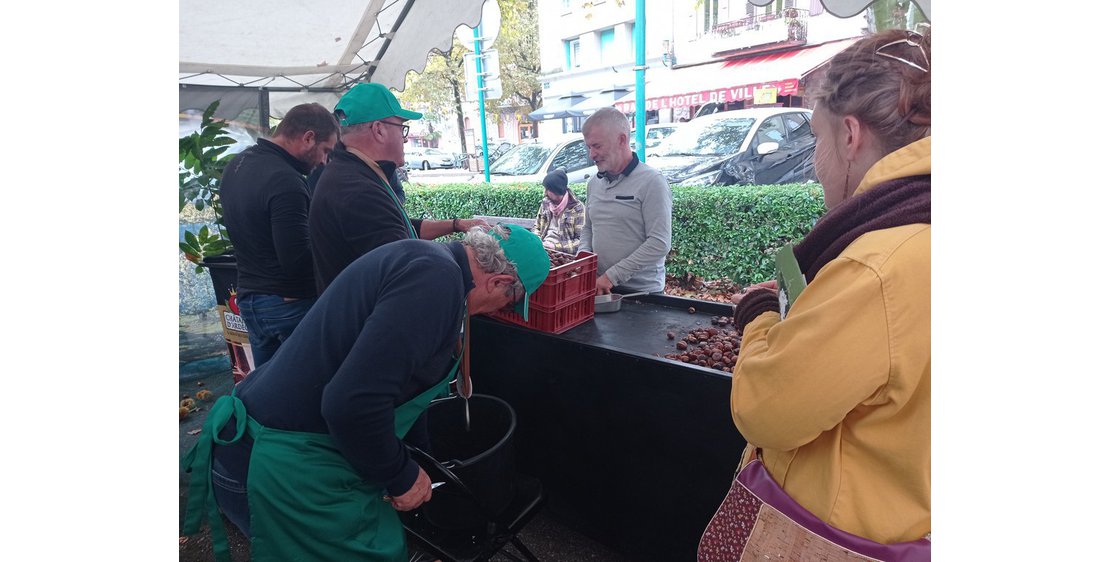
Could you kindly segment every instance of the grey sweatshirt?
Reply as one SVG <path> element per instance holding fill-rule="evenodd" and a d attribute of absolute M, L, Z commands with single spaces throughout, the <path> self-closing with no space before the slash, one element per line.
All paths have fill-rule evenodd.
<path fill-rule="evenodd" d="M 632 169 L 611 180 L 593 175 L 588 181 L 585 225 L 581 237 L 581 249 L 598 254 L 598 272 L 607 276 L 614 286 L 625 292 L 641 291 L 662 292 L 665 286 L 665 260 L 671 246 L 672 193 L 667 182 L 660 172 L 641 162 L 633 155 Z"/>

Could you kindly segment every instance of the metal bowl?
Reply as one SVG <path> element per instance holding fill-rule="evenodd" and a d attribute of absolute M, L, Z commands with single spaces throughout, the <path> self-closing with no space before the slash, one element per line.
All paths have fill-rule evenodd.
<path fill-rule="evenodd" d="M 595 313 L 605 313 L 616 312 L 620 310 L 622 300 L 627 297 L 642 296 L 647 292 L 638 292 L 626 294 L 612 293 L 599 295 L 595 296 Z"/>

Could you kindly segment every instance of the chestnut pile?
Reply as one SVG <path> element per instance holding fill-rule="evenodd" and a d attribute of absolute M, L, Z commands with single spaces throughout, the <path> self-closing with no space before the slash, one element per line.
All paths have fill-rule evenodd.
<path fill-rule="evenodd" d="M 551 268 L 554 269 L 563 265 L 565 265 L 575 260 L 575 256 L 561 252 L 555 251 L 550 249 L 546 249 L 551 262 Z"/>
<path fill-rule="evenodd" d="M 705 328 L 697 327 L 675 342 L 677 353 L 666 354 L 664 358 L 706 367 L 731 373 L 739 351 L 741 334 L 732 326 L 732 318 L 723 316 L 711 318 L 712 326 Z M 676 335 L 672 332 L 667 332 L 667 338 L 672 341 Z"/>

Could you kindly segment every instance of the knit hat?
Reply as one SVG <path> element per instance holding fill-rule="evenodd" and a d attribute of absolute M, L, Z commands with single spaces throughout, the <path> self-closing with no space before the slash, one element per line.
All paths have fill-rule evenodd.
<path fill-rule="evenodd" d="M 500 238 L 495 230 L 490 230 L 489 234 L 497 239 L 507 259 L 514 264 L 517 271 L 517 275 L 525 289 L 525 296 L 514 308 L 527 322 L 528 318 L 528 302 L 531 296 L 543 283 L 547 278 L 551 268 L 550 258 L 539 237 L 530 231 L 520 226 L 513 224 L 499 224 L 509 230 L 509 236 L 505 238 Z"/>
<path fill-rule="evenodd" d="M 559 195 L 566 193 L 568 184 L 568 177 L 565 171 L 561 169 L 556 169 L 546 175 L 542 182 L 545 188 Z"/>
<path fill-rule="evenodd" d="M 343 111 L 343 117 L 339 118 L 340 125 L 347 126 L 384 119 L 388 117 L 397 116 L 407 120 L 423 118 L 421 113 L 403 109 L 396 97 L 386 86 L 376 83 L 361 83 L 356 85 L 341 97 L 335 108 L 335 112 Z"/>

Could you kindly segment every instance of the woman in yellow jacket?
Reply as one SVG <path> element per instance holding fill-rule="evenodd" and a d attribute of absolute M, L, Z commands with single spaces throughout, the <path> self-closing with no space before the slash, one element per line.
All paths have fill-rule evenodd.
<path fill-rule="evenodd" d="M 736 426 L 749 443 L 744 460 L 759 452 L 768 471 L 792 498 L 828 525 L 885 544 L 917 540 L 930 532 L 930 370 L 930 38 L 906 31 L 888 31 L 861 40 L 831 60 L 824 82 L 816 93 L 812 127 L 817 138 L 816 169 L 829 211 L 793 251 L 807 284 L 790 306 L 780 305 L 780 292 L 762 283 L 743 293 L 736 310 L 736 325 L 743 330 L 741 349 L 733 374 L 731 409 Z"/>

